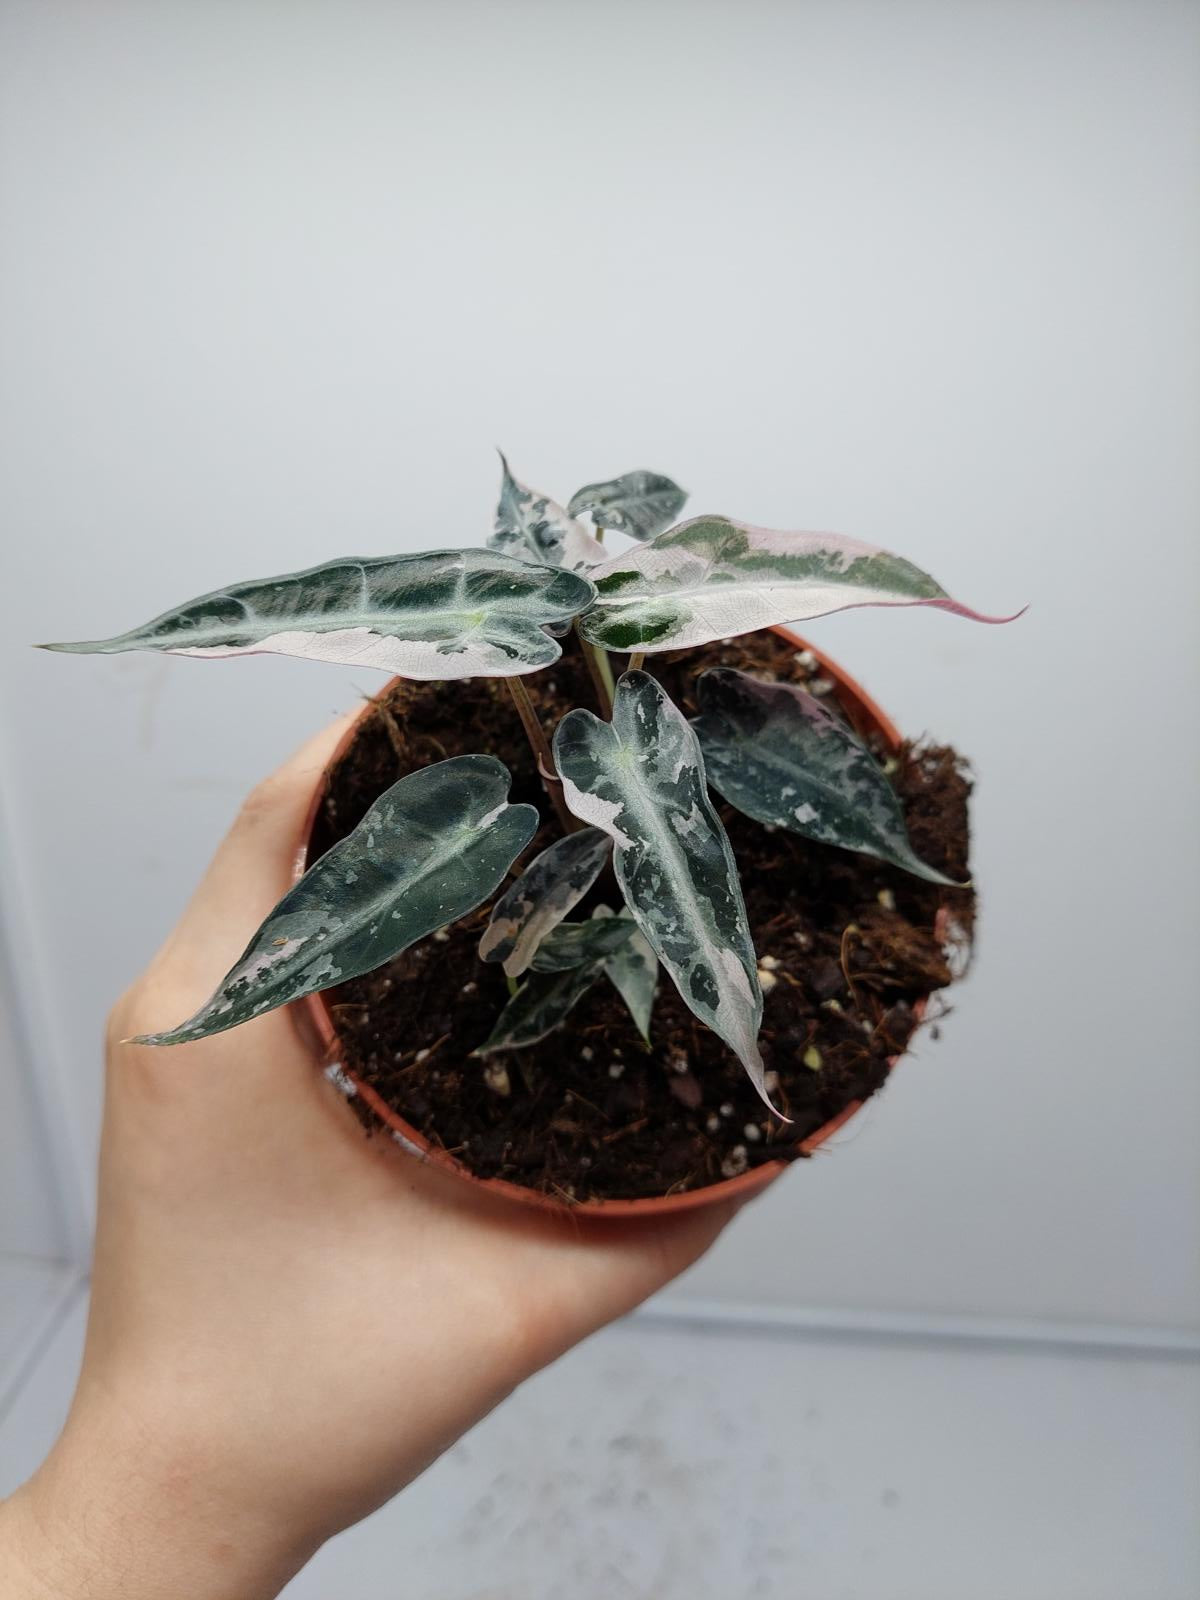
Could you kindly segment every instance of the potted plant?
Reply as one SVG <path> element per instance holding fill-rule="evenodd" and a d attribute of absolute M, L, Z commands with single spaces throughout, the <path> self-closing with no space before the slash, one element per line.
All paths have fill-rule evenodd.
<path fill-rule="evenodd" d="M 668 477 L 639 471 L 580 490 L 565 507 L 517 482 L 504 460 L 501 493 L 488 547 L 329 562 L 306 571 L 217 589 L 116 638 L 44 647 L 86 654 L 146 649 L 200 657 L 272 652 L 380 668 L 396 676 L 357 721 L 319 786 L 301 848 L 302 871 L 201 1010 L 143 1045 L 184 1045 L 296 1000 L 309 1005 L 328 1048 L 329 1072 L 370 1125 L 387 1124 L 403 1144 L 504 1192 L 541 1204 L 634 1213 L 695 1204 L 763 1184 L 822 1139 L 879 1085 L 908 1040 L 927 997 L 954 976 L 947 941 L 969 936 L 973 899 L 966 877 L 966 778 L 953 751 L 909 747 L 853 681 L 781 625 L 858 605 L 930 606 L 986 622 L 904 558 L 838 535 L 766 531 L 713 514 L 676 522 L 686 496 Z M 603 546 L 609 531 L 632 541 L 616 555 Z"/>

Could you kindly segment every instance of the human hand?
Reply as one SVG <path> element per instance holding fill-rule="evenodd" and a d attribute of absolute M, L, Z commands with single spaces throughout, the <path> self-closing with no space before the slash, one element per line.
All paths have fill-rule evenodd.
<path fill-rule="evenodd" d="M 34 1478 L 0 1509 L 0 1600 L 46 1596 L 251 1600 L 275 1594 L 325 1539 L 386 1501 L 526 1377 L 669 1281 L 707 1248 L 733 1213 L 731 1205 L 626 1224 L 555 1216 L 492 1198 L 378 1140 L 370 1141 L 322 1073 L 296 1007 L 270 1014 L 228 1033 L 168 1051 L 119 1042 L 176 1024 L 210 994 L 289 882 L 294 848 L 314 785 L 346 725 L 329 727 L 251 795 L 174 933 L 110 1016 L 97 1238 L 89 1325 L 81 1378 L 63 1436 Z"/>

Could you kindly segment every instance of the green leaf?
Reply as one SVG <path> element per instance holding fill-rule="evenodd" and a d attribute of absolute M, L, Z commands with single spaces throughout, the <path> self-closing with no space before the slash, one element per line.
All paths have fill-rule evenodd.
<path fill-rule="evenodd" d="M 229 1029 L 303 995 L 323 990 L 375 969 L 423 937 L 461 917 L 488 899 L 537 829 L 539 816 L 534 806 L 507 804 L 510 776 L 503 763 L 488 755 L 467 755 L 440 762 L 403 777 L 374 802 L 359 825 L 313 865 L 272 911 L 210 1000 L 191 1018 L 170 1031 L 139 1038 L 139 1044 L 163 1045 L 190 1042 Z"/>
<path fill-rule="evenodd" d="M 575 518 L 589 513 L 596 526 L 621 532 L 639 541 L 649 540 L 671 525 L 686 502 L 687 493 L 668 477 L 643 470 L 637 470 L 612 480 L 586 486 L 574 495 L 568 505 L 568 513 Z"/>
<path fill-rule="evenodd" d="M 517 977 L 527 970 L 539 945 L 548 932 L 564 919 L 591 887 L 608 859 L 611 842 L 601 830 L 587 828 L 559 839 L 535 857 L 494 906 L 489 924 L 479 944 L 479 954 L 485 962 L 502 962 L 507 976 Z"/>
<path fill-rule="evenodd" d="M 553 973 L 532 972 L 504 1008 L 487 1040 L 472 1053 L 477 1056 L 526 1047 L 535 1044 L 559 1027 L 577 1002 L 603 974 L 603 964 L 597 961 L 587 965 Z"/>
<path fill-rule="evenodd" d="M 909 562 L 876 547 L 837 535 L 759 529 L 715 515 L 686 521 L 647 544 L 615 556 L 589 573 L 597 589 L 597 604 L 578 624 L 587 640 L 610 650 L 650 653 L 698 645 L 768 627 L 862 605 L 930 605 L 981 621 L 1013 620 L 985 617 L 953 601 L 934 579 Z"/>
<path fill-rule="evenodd" d="M 603 963 L 628 943 L 636 928 L 631 919 L 615 918 L 607 921 L 592 920 L 584 923 L 563 923 L 546 936 L 533 957 L 532 966 L 535 972 L 557 972 L 597 962 Z"/>
<path fill-rule="evenodd" d="M 899 799 L 876 760 L 856 735 L 813 696 L 791 684 L 766 682 L 733 669 L 713 667 L 698 678 L 697 692 L 700 714 L 691 722 L 700 740 L 709 784 L 738 810 L 764 824 L 787 829 L 818 841 L 878 857 L 933 883 L 951 885 L 955 882 L 921 861 L 911 848 Z"/>
<path fill-rule="evenodd" d="M 455 679 L 476 676 L 513 676 L 535 671 L 559 659 L 561 650 L 544 628 L 572 617 L 590 604 L 595 592 L 587 579 L 553 566 L 537 566 L 492 551 L 465 549 L 419 555 L 340 560 L 292 574 L 238 583 L 186 603 L 133 630 L 110 639 L 46 645 L 42 648 L 75 653 L 114 653 L 139 649 L 207 657 L 269 652 L 379 669 L 413 679 Z"/>
<path fill-rule="evenodd" d="M 586 528 L 552 499 L 514 479 L 505 456 L 501 452 L 502 480 L 493 533 L 489 539 L 489 548 L 531 561 L 582 571 L 605 559 L 605 550 Z"/>
<path fill-rule="evenodd" d="M 635 924 L 630 940 L 605 962 L 603 970 L 620 995 L 645 1043 L 650 1044 L 649 1029 L 657 987 L 659 963 L 648 941 Z M 601 904 L 593 912 L 593 918 L 611 918 L 615 915 L 610 907 Z M 632 922 L 627 913 L 622 913 L 621 918 Z"/>
<path fill-rule="evenodd" d="M 611 724 L 580 708 L 566 714 L 555 733 L 554 752 L 568 807 L 580 819 L 613 835 L 615 873 L 631 913 L 690 1008 L 736 1052 L 764 1100 L 763 1066 L 756 1040 L 762 1013 L 762 999 L 743 898 L 729 841 L 709 799 L 699 745 L 686 719 L 650 675 L 634 670 L 618 681 Z"/>

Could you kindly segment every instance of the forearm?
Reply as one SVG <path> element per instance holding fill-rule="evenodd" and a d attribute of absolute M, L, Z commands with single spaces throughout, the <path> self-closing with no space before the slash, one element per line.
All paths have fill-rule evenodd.
<path fill-rule="evenodd" d="M 69 1430 L 33 1479 L 0 1505 L 0 1600 L 215 1600 L 272 1600 L 313 1552 L 319 1541 L 303 1538 L 287 1528 L 273 1527 L 251 1510 L 231 1511 L 199 1463 L 163 1463 L 153 1447 L 147 1451 L 146 1471 L 121 1444 L 106 1451 L 102 1440 L 91 1441 Z"/>

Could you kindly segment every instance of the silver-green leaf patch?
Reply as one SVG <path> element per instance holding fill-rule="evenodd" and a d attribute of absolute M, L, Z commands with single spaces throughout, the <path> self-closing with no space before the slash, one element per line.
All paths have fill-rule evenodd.
<path fill-rule="evenodd" d="M 686 501 L 688 493 L 667 476 L 643 470 L 636 470 L 614 479 L 586 486 L 572 496 L 567 509 L 570 516 L 579 517 L 589 513 L 597 527 L 620 532 L 640 541 L 650 540 L 674 522 Z"/>
<path fill-rule="evenodd" d="M 821 842 L 875 856 L 929 881 L 942 884 L 955 882 L 920 860 L 910 845 L 900 801 L 877 761 L 858 737 L 813 696 L 794 685 L 761 680 L 730 668 L 713 668 L 701 674 L 696 690 L 700 714 L 691 721 L 701 743 L 709 784 L 738 810 L 764 824 L 790 830 Z"/>
<path fill-rule="evenodd" d="M 318 860 L 275 907 L 209 1001 L 193 1017 L 171 1030 L 139 1038 L 141 1044 L 170 1045 L 194 1041 L 236 1026 L 299 997 L 331 987 L 376 968 L 428 934 L 470 912 L 492 895 L 514 859 L 527 847 L 539 823 L 535 807 L 507 803 L 510 775 L 503 763 L 488 755 L 467 755 L 443 761 L 403 777 L 374 802 L 355 830 Z"/>
<path fill-rule="evenodd" d="M 103 640 L 48 645 L 43 648 L 74 653 L 112 653 L 144 649 L 205 658 L 268 652 L 356 666 L 374 667 L 409 678 L 430 680 L 523 675 L 555 662 L 562 651 L 546 630 L 575 616 L 592 602 L 595 590 L 586 578 L 553 565 L 536 565 L 491 550 L 463 549 L 419 555 L 340 560 L 292 574 L 238 583 L 192 600 L 127 633 Z"/>
<path fill-rule="evenodd" d="M 614 869 L 629 909 L 690 1008 L 736 1052 L 764 1100 L 763 1065 L 756 1041 L 763 1008 L 755 955 L 731 846 L 708 796 L 699 744 L 686 719 L 650 675 L 634 670 L 618 681 L 611 724 L 580 708 L 567 714 L 557 729 L 553 748 L 568 807 L 584 822 L 605 829 L 614 839 Z"/>
<path fill-rule="evenodd" d="M 909 562 L 875 546 L 833 534 L 776 531 L 752 527 L 715 515 L 685 521 L 644 545 L 615 556 L 589 573 L 597 588 L 597 604 L 578 624 L 587 640 L 610 650 L 649 653 L 694 646 L 772 626 L 865 605 L 932 606 L 980 621 L 1012 620 L 986 617 L 952 600 L 934 579 Z"/>

